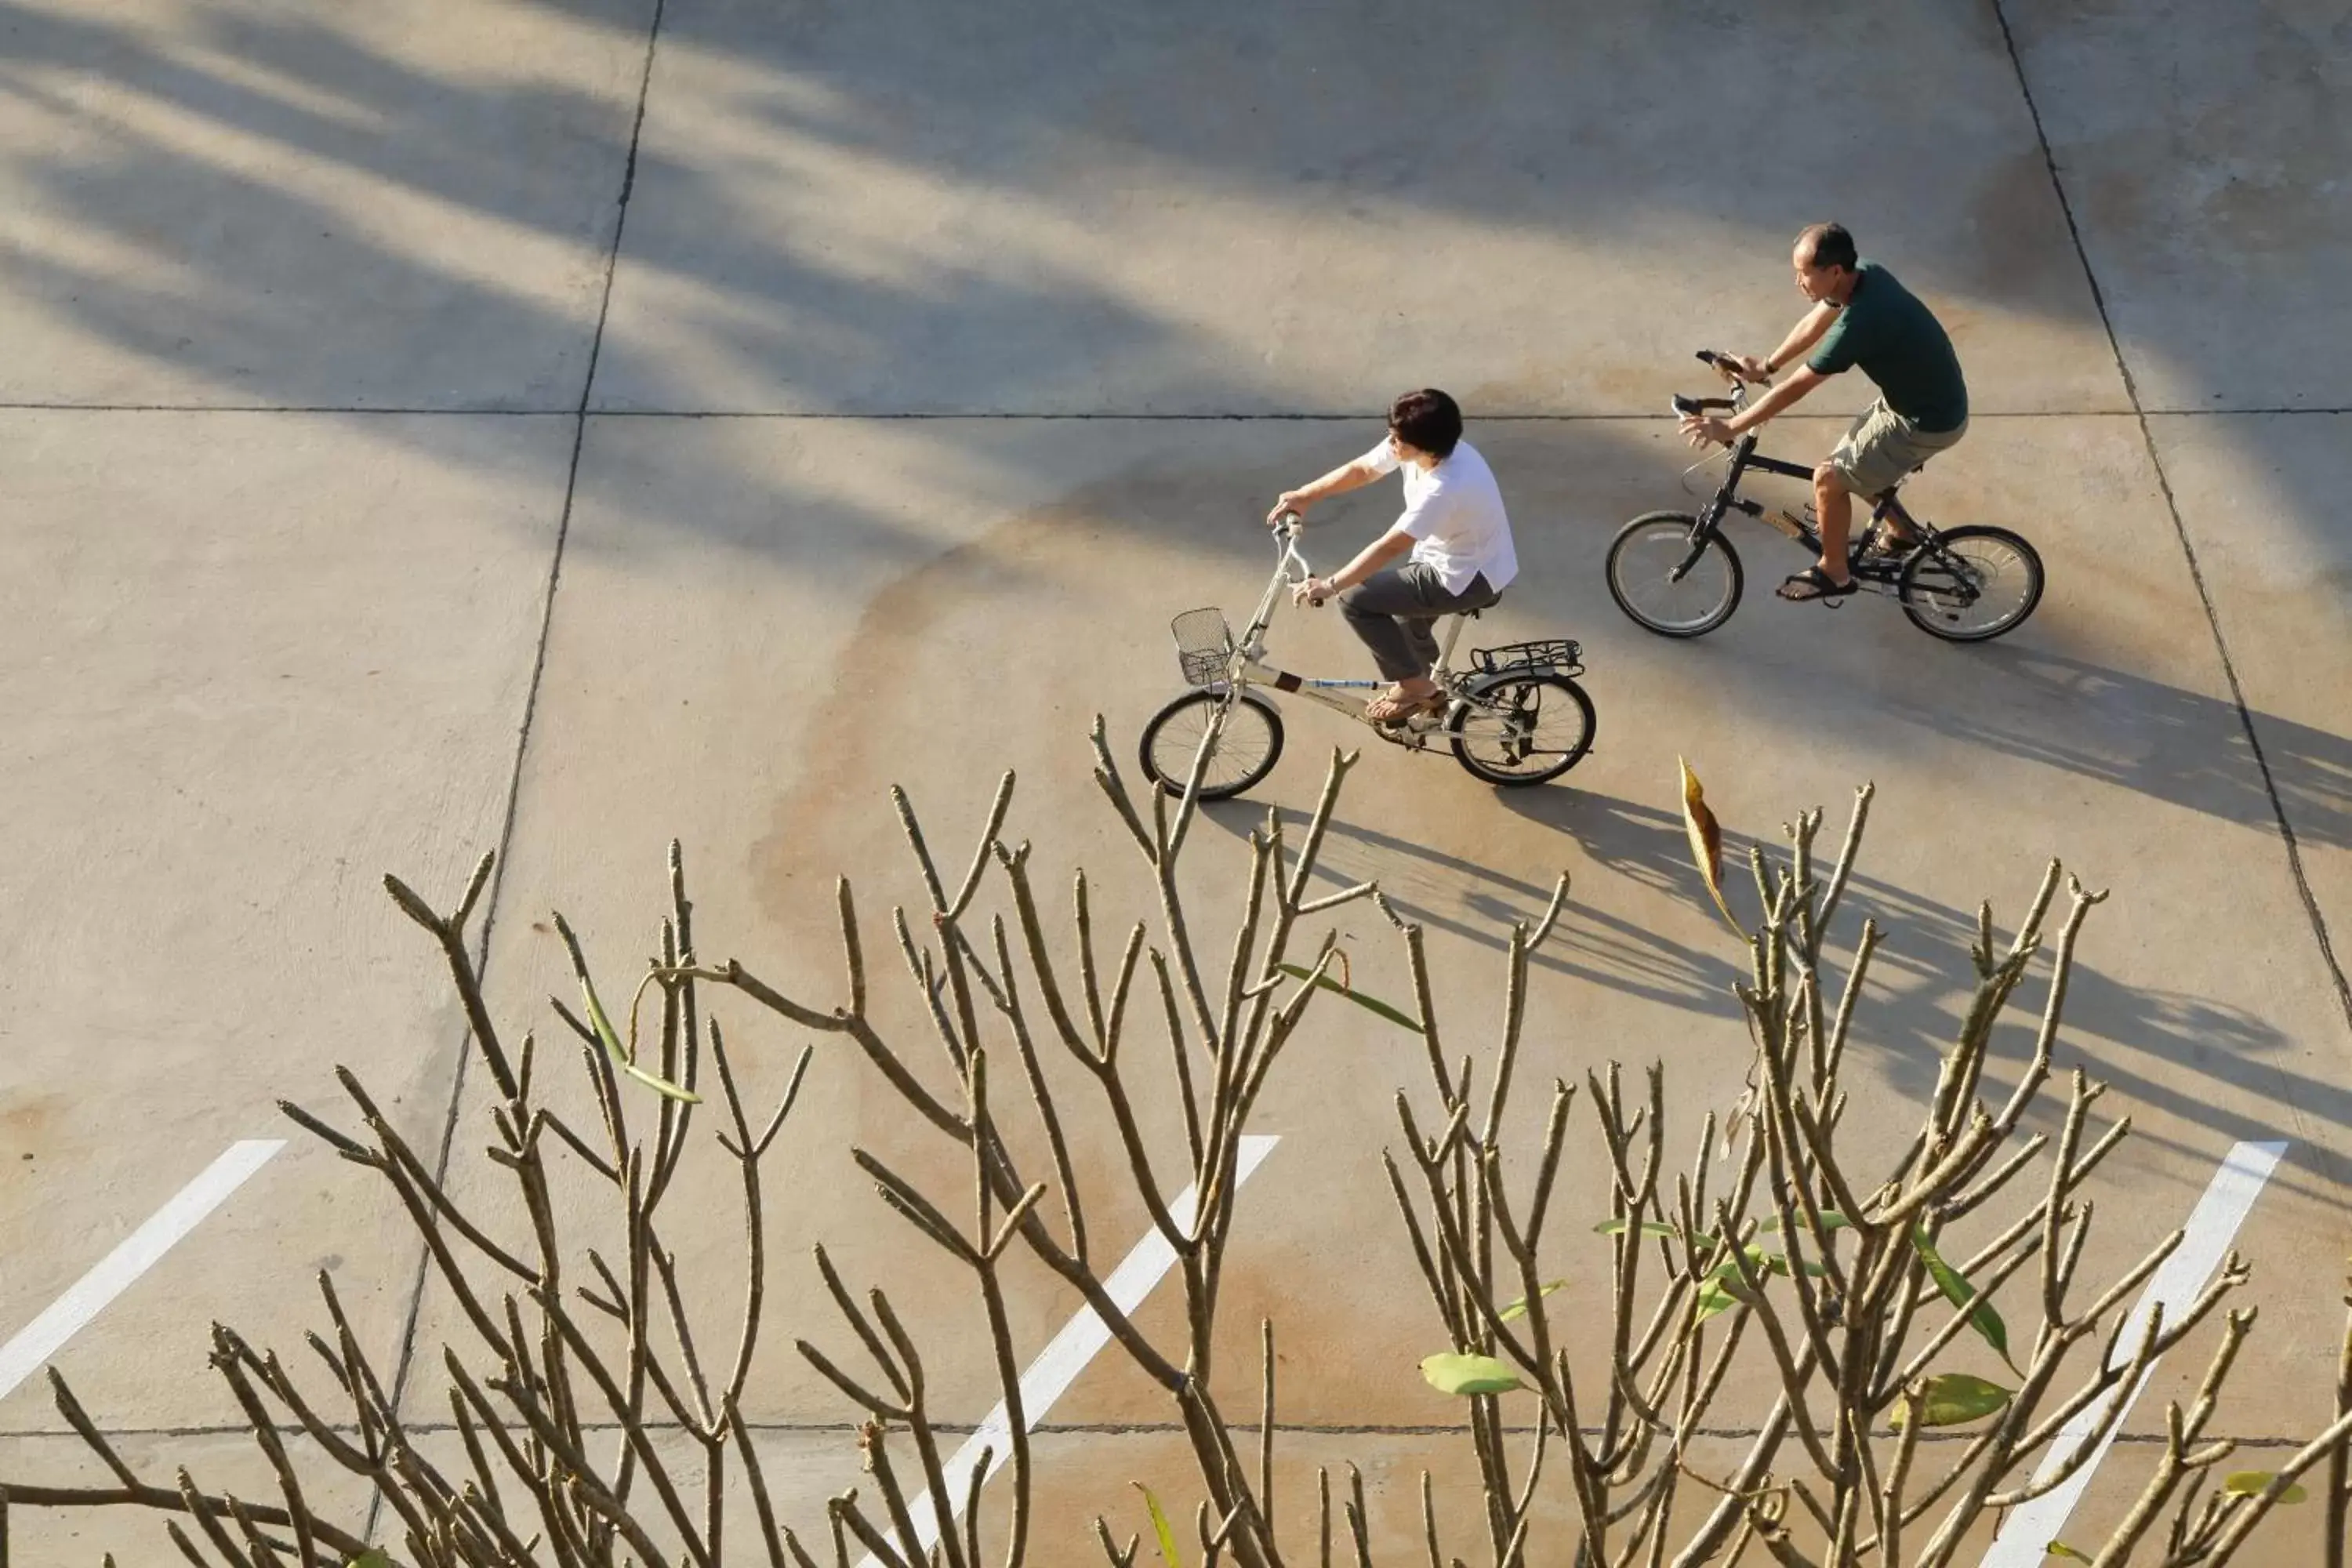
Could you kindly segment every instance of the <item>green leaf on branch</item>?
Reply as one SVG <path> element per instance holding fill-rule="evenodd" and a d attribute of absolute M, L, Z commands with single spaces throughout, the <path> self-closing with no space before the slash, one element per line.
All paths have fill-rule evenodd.
<path fill-rule="evenodd" d="M 2072 1561 L 2089 1563 L 2094 1561 L 2089 1555 L 2062 1542 L 2051 1541 L 2044 1549 L 2048 1555 Z"/>
<path fill-rule="evenodd" d="M 1793 1269 L 1786 1255 L 1767 1252 L 1750 1243 L 1745 1247 L 1756 1273 L 1789 1276 Z M 1638 1226 L 1642 1236 L 1671 1240 L 1680 1238 L 1682 1234 L 1675 1226 L 1647 1220 Z M 1631 1227 L 1624 1219 L 1612 1219 L 1594 1226 L 1596 1234 L 1622 1235 Z M 1710 1271 L 1708 1279 L 1738 1279 L 1738 1269 L 1727 1259 Z M 1808 1260 L 1801 1266 L 1808 1277 L 1823 1277 L 1827 1271 L 1823 1265 Z M 1692 1238 L 1696 1246 L 1712 1249 L 1717 1238 L 1710 1233 L 1701 1233 Z M 1771 1221 L 1766 1221 L 1765 1229 L 1777 1228 Z M 1845 1223 L 1841 1215 L 1838 1224 Z"/>
<path fill-rule="evenodd" d="M 1156 1537 L 1160 1556 L 1167 1568 L 1182 1568 L 1173 1531 L 1161 1506 L 1150 1489 L 1139 1482 L 1131 1482 L 1142 1495 Z"/>
<path fill-rule="evenodd" d="M 1311 969 L 1283 962 L 1276 966 L 1281 973 L 1302 981 L 1315 978 L 1318 988 L 1333 992 L 1347 998 L 1380 1016 L 1414 1034 L 1423 1033 L 1421 1025 L 1397 1007 L 1355 990 L 1326 974 L 1318 978 Z"/>
<path fill-rule="evenodd" d="M 2223 1489 L 2231 1493 L 2247 1496 L 2258 1496 L 2266 1491 L 2278 1479 L 2276 1472 L 2263 1470 L 2245 1470 L 2229 1474 L 2223 1483 Z M 2277 1502 L 2284 1506 L 2304 1502 L 2307 1497 L 2306 1489 L 2298 1483 L 2291 1483 L 2278 1495 Z"/>
<path fill-rule="evenodd" d="M 346 1568 L 393 1568 L 392 1560 L 383 1550 L 372 1548 L 347 1561 Z"/>
<path fill-rule="evenodd" d="M 1818 1212 L 1822 1231 L 1830 1232 L 1850 1227 L 1852 1222 L 1843 1213 L 1833 1210 L 1822 1210 Z M 1780 1218 L 1776 1215 L 1764 1218 L 1760 1227 L 1763 1231 L 1773 1232 L 1781 1229 Z M 1801 1226 L 1803 1216 L 1800 1211 L 1799 1217 Z"/>
<path fill-rule="evenodd" d="M 1735 1279 L 1729 1289 L 1722 1282 L 1711 1280 L 1701 1286 L 1696 1300 L 1696 1322 L 1702 1323 L 1735 1306 L 1746 1304 L 1731 1291 L 1738 1286 Z"/>
<path fill-rule="evenodd" d="M 601 1003 L 593 982 L 583 966 L 579 975 L 584 1005 L 600 1044 L 614 1066 L 625 1075 L 669 1099 L 687 1103 L 700 1103 L 700 1096 L 637 1066 L 622 1044 Z"/>
<path fill-rule="evenodd" d="M 1443 1352 L 1424 1358 L 1419 1365 L 1427 1383 L 1444 1394 L 1464 1396 L 1493 1394 L 1517 1390 L 1525 1386 L 1516 1373 L 1506 1363 L 1491 1356 L 1455 1352 Z"/>
<path fill-rule="evenodd" d="M 1922 1226 L 1914 1228 L 1913 1244 L 1943 1295 L 1957 1309 L 1966 1313 L 1971 1327 L 1998 1353 L 2013 1373 L 2017 1370 L 2010 1356 L 2005 1323 L 1989 1300 L 1980 1300 L 1974 1287 L 1939 1255 Z"/>
<path fill-rule="evenodd" d="M 1528 1309 L 1529 1302 L 1524 1298 L 1515 1300 L 1497 1312 L 1498 1321 L 1510 1321 L 1525 1315 Z M 1560 1279 L 1543 1284 L 1538 1293 L 1538 1297 L 1546 1297 L 1566 1287 L 1568 1280 Z"/>
<path fill-rule="evenodd" d="M 1783 1261 L 1764 1253 L 1759 1247 L 1750 1243 L 1742 1246 L 1749 1266 L 1749 1271 L 1759 1276 L 1765 1276 L 1771 1272 L 1773 1264 Z M 1711 1281 L 1727 1281 L 1733 1285 L 1740 1284 L 1742 1276 L 1737 1262 L 1727 1254 L 1709 1270 L 1706 1279 Z M 1713 1237 L 1701 1238 L 1711 1243 Z"/>
<path fill-rule="evenodd" d="M 1981 1418 L 2005 1407 L 2012 1396 L 2012 1391 L 1969 1373 L 1944 1373 L 1927 1379 L 1918 1417 L 1922 1427 L 1938 1427 L 1963 1425 Z M 1892 1420 L 1896 1430 L 1903 1430 L 1909 1407 L 1906 1404 L 1896 1405 Z"/>

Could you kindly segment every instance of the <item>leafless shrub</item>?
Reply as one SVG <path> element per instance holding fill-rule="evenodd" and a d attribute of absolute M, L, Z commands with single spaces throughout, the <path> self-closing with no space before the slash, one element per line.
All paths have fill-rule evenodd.
<path fill-rule="evenodd" d="M 1755 1042 L 1744 1095 L 1705 1123 L 1687 1169 L 1666 1164 L 1664 1072 L 1556 1080 L 1532 1150 L 1512 1144 L 1531 956 L 1563 914 L 1565 878 L 1539 921 L 1510 932 L 1502 1036 L 1486 1062 L 1444 1045 L 1420 931 L 1391 911 L 1413 995 L 1393 1005 L 1349 989 L 1318 914 L 1378 893 L 1369 883 L 1309 896 L 1349 756 L 1335 758 L 1313 815 L 1295 837 L 1276 815 L 1251 839 L 1238 923 L 1212 945 L 1195 939 L 1176 875 L 1195 802 L 1129 793 L 1096 724 L 1096 780 L 1146 864 L 1159 919 L 1099 945 L 1082 873 L 1060 957 L 1026 845 L 1005 840 L 1010 774 L 952 881 L 903 793 L 892 795 L 929 901 L 927 921 L 893 910 L 894 943 L 945 1070 L 877 1021 L 856 900 L 839 884 L 840 990 L 824 1001 L 789 996 L 740 963 L 703 958 L 675 845 L 657 953 L 616 1026 L 566 924 L 581 1004 L 554 1004 L 593 1100 L 595 1124 L 577 1128 L 549 1102 L 534 1037 L 510 1049 L 487 1008 L 467 935 L 490 862 L 446 916 L 392 878 L 391 895 L 440 948 L 496 1093 L 487 1156 L 509 1176 L 527 1236 L 502 1239 L 402 1136 L 352 1072 L 338 1069 L 357 1128 L 286 1104 L 287 1114 L 394 1192 L 473 1340 L 442 1366 L 462 1460 L 428 1458 L 322 1274 L 327 1328 L 308 1337 L 323 1386 L 216 1325 L 212 1358 L 278 1482 L 270 1500 L 142 1479 L 52 1373 L 58 1407 L 114 1475 L 110 1488 L 0 1488 L 0 1568 L 9 1509 L 131 1505 L 178 1514 L 166 1530 L 186 1562 L 257 1568 L 351 1563 L 439 1568 L 561 1564 L 980 1565 L 1069 1560 L 1071 1521 L 1035 1519 L 1029 1429 L 1002 1273 L 1017 1247 L 1076 1291 L 1180 1416 L 1203 1498 L 1191 1531 L 1206 1563 L 1447 1556 L 1437 1490 L 1424 1475 L 1421 1540 L 1373 1541 L 1360 1475 L 1319 1478 L 1316 1539 L 1285 1544 L 1274 1529 L 1274 1326 L 1263 1324 L 1255 1441 L 1212 1394 L 1223 1279 L 1250 1113 L 1318 991 L 1345 993 L 1422 1037 L 1433 1100 L 1397 1097 L 1404 1157 L 1387 1165 L 1406 1236 L 1451 1348 L 1424 1364 L 1430 1382 L 1466 1397 L 1480 1560 L 1628 1568 L 1717 1561 L 1932 1567 L 1953 1562 L 1976 1522 L 2063 1482 L 2095 1442 L 2034 1479 L 2025 1472 L 2082 1413 L 2104 1432 L 2144 1368 L 2221 1313 L 2220 1345 L 2137 1502 L 2095 1561 L 2119 1564 L 2146 1542 L 2170 1565 L 2226 1563 L 2260 1520 L 2324 1459 L 2330 1540 L 2340 1555 L 2347 1493 L 2345 1414 L 2276 1472 L 2213 1479 L 2231 1446 L 2204 1435 L 2252 1312 L 2222 1310 L 2247 1274 L 2234 1257 L 2178 1321 L 2126 1321 L 2123 1305 L 2180 1241 L 2177 1233 L 2095 1289 L 2076 1278 L 2094 1213 L 2085 1187 L 2128 1127 L 2092 1125 L 2102 1088 L 2073 1074 L 2056 1136 L 2024 1129 L 2046 1097 L 2075 936 L 2097 900 L 2053 867 L 2006 945 L 1980 914 L 1975 995 L 1916 1133 L 1891 1165 L 1865 1173 L 1843 1146 L 1844 1052 L 1878 934 L 1866 923 L 1842 976 L 1824 954 L 1867 819 L 1865 789 L 1833 863 L 1817 860 L 1818 812 L 1792 826 L 1786 859 L 1750 858 L 1760 909 L 1738 997 Z M 926 1126 L 964 1151 L 970 1180 L 958 1194 L 928 1191 L 871 1151 L 855 1158 L 894 1211 L 970 1278 L 972 1338 L 985 1344 L 1005 1404 L 1002 1424 L 945 1458 L 920 1351 L 883 1291 L 856 1291 L 820 1246 L 814 1261 L 856 1354 L 801 1338 L 798 1352 L 856 1409 L 869 1486 L 841 1493 L 806 1541 L 781 1520 L 741 1411 L 767 1310 L 773 1210 L 763 1174 L 811 1057 L 804 1047 L 773 1107 L 748 1105 L 708 998 L 714 986 L 856 1051 Z M 1076 1118 L 1106 1117 L 1125 1156 L 1122 1178 L 1178 1262 L 1181 1322 L 1155 1338 L 1114 1298 L 1070 1152 Z M 746 1248 L 728 1344 L 698 1335 L 709 1283 L 686 1277 L 663 1229 L 681 1163 L 716 1151 L 735 1168 Z M 1572 1349 L 1555 1291 L 1569 1212 L 1606 1212 L 1605 1354 Z M 2047 945 L 2050 985 L 2028 1066 L 1996 1104 L 1983 1095 L 1991 1032 Z M 1738 1463 L 1705 1472 L 1692 1450 L 1740 1364 L 1761 1364 L 1774 1391 Z M 1580 1092 L 1607 1152 L 1606 1188 L 1580 1208 L 1558 1188 Z M 394 1522 L 382 1542 L 313 1502 L 315 1480 L 335 1471 L 369 1481 Z M 1685 795 L 1695 847 L 1719 909 L 1718 836 L 1692 780 Z M 1968 1337 L 1999 1354 L 2011 1383 L 1946 1369 Z M 592 1173 L 604 1215 L 569 1213 L 558 1162 Z M 1174 1104 L 1182 1143 L 1156 1147 L 1143 1106 Z M 1571 1538 L 1537 1540 L 1541 1504 L 1564 1494 Z M 1045 1071 L 1058 1051 L 1092 1088 L 1071 1102 Z M 1010 1469 L 1001 1521 L 985 1531 L 983 1482 Z M 1093 1522 L 1108 1560 L 1132 1564 L 1141 1547 Z M 1187 1554 L 1151 1499 L 1160 1556 Z M 2352 1340 L 2347 1340 L 2337 1407 L 2352 1411 Z M 1526 1430 L 1503 1418 L 1524 1392 L 1537 1415 Z"/>

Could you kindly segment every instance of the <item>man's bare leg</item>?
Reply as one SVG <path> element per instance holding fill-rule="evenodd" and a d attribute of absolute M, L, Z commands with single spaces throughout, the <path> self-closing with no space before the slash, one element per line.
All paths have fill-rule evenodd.
<path fill-rule="evenodd" d="M 1843 586 L 1851 579 L 1847 560 L 1847 548 L 1852 524 L 1852 494 L 1843 475 L 1825 460 L 1813 472 L 1814 501 L 1821 539 L 1821 552 L 1816 565 L 1832 583 Z"/>

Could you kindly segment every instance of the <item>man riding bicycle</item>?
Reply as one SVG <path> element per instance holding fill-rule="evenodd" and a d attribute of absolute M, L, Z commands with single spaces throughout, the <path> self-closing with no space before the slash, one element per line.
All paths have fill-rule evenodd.
<path fill-rule="evenodd" d="M 1440 616 L 1491 606 L 1517 573 L 1515 547 L 1507 514 L 1492 471 L 1476 449 L 1462 438 L 1463 418 L 1455 401 L 1441 390 L 1425 389 L 1403 394 L 1392 402 L 1384 442 L 1356 459 L 1279 497 L 1267 520 L 1272 527 L 1286 511 L 1302 514 L 1318 500 L 1354 490 L 1402 468 L 1405 506 L 1396 523 L 1338 572 L 1293 585 L 1294 604 L 1339 596 L 1349 626 L 1370 649 L 1382 676 L 1395 684 L 1365 708 L 1369 721 L 1390 725 L 1442 704 L 1441 689 L 1428 676 L 1440 653 L 1430 623 Z M 1405 565 L 1389 570 L 1389 563 L 1410 554 Z"/>
<path fill-rule="evenodd" d="M 1853 240 L 1842 225 L 1810 225 L 1796 239 L 1792 258 L 1797 288 L 1814 305 L 1768 359 L 1727 355 L 1746 378 L 1764 383 L 1810 348 L 1812 354 L 1785 380 L 1730 419 L 1694 413 L 1680 423 L 1694 445 L 1730 442 L 1798 402 L 1830 376 L 1858 365 L 1881 392 L 1877 398 L 1812 474 L 1822 549 L 1816 564 L 1786 579 L 1778 593 L 1791 601 L 1838 600 L 1855 591 L 1846 559 L 1853 496 L 1874 498 L 1964 436 L 1969 419 L 1968 390 L 1949 339 L 1932 313 L 1885 268 L 1857 255 Z M 1898 531 L 1888 542 L 1901 546 L 1912 542 Z"/>

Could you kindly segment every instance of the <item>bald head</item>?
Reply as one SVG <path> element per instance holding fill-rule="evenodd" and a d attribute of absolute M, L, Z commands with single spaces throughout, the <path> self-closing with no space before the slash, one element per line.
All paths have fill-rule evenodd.
<path fill-rule="evenodd" d="M 1795 258 L 1800 267 L 1822 268 L 1834 267 L 1850 272 L 1856 267 L 1858 255 L 1853 237 L 1841 224 L 1831 222 L 1809 225 L 1801 230 L 1795 242 Z"/>
<path fill-rule="evenodd" d="M 1804 298 L 1817 304 L 1826 302 L 1843 305 L 1856 282 L 1857 253 L 1851 235 L 1838 223 L 1822 223 L 1809 226 L 1797 236 L 1791 257 L 1796 286 Z"/>

